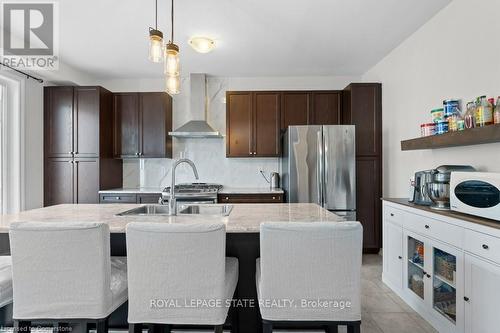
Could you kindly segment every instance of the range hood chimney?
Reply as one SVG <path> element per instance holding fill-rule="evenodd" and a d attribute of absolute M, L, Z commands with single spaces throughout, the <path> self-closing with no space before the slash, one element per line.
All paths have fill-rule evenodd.
<path fill-rule="evenodd" d="M 168 133 L 171 136 L 181 138 L 222 138 L 221 134 L 210 126 L 207 122 L 207 95 L 206 74 L 190 74 L 190 109 L 195 118 L 199 117 L 198 119 L 192 120 L 173 131 Z"/>

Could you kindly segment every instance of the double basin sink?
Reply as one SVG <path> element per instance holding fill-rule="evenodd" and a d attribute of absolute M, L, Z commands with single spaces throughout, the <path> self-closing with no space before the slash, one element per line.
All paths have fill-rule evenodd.
<path fill-rule="evenodd" d="M 218 216 L 228 216 L 231 212 L 233 207 L 232 205 L 224 204 L 219 205 L 215 204 L 207 204 L 205 205 L 179 205 L 177 211 L 177 215 L 195 215 Z M 116 215 L 121 216 L 157 216 L 168 215 L 169 209 L 167 205 L 144 205 L 139 207 L 122 212 Z"/>

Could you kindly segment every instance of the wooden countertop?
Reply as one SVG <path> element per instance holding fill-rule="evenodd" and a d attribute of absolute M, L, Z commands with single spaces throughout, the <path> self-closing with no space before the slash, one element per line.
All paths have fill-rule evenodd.
<path fill-rule="evenodd" d="M 398 204 L 417 209 L 436 214 L 445 216 L 451 218 L 455 218 L 460 220 L 474 223 L 498 229 L 500 229 L 500 221 L 493 220 L 466 214 L 461 213 L 449 210 L 447 211 L 431 209 L 430 207 L 426 206 L 418 205 L 408 201 L 408 199 L 404 198 L 383 198 L 382 200 Z"/>
<path fill-rule="evenodd" d="M 111 233 L 124 233 L 126 226 L 129 222 L 189 223 L 198 222 L 221 222 L 226 224 L 226 232 L 231 233 L 254 233 L 259 232 L 261 223 L 270 221 L 275 222 L 340 222 L 344 219 L 315 204 L 234 204 L 230 216 L 183 215 L 171 216 L 116 216 L 116 214 L 142 205 L 134 204 L 64 204 L 26 211 L 16 214 L 0 216 L 0 233 L 8 233 L 10 223 L 20 221 L 29 221 L 63 223 L 69 221 L 80 221 L 103 222 L 109 225 Z"/>

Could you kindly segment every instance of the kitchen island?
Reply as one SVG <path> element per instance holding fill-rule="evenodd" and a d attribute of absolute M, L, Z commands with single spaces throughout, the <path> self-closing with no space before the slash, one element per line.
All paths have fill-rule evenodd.
<path fill-rule="evenodd" d="M 136 215 L 122 216 L 116 216 L 120 213 L 141 206 L 137 204 L 64 204 L 37 209 L 0 217 L 0 249 L 2 256 L 10 253 L 8 234 L 10 224 L 19 221 L 29 221 L 62 223 L 72 221 L 104 222 L 108 224 L 111 232 L 111 255 L 118 256 L 126 256 L 126 242 L 125 235 L 126 225 L 131 222 L 186 223 L 205 223 L 221 222 L 226 225 L 226 255 L 239 258 L 239 278 L 235 298 L 241 301 L 241 307 L 237 308 L 239 323 L 239 333 L 261 332 L 261 326 L 255 282 L 255 261 L 259 256 L 259 236 L 260 224 L 267 221 L 278 222 L 340 222 L 344 219 L 315 204 L 234 204 L 230 216 L 213 216 L 192 214 L 172 216 L 140 216 Z M 126 303 L 114 313 L 110 319 L 110 327 L 123 328 L 127 327 Z M 9 315 L 10 311 L 8 307 L 4 312 L 0 324 L 9 324 L 10 320 Z"/>

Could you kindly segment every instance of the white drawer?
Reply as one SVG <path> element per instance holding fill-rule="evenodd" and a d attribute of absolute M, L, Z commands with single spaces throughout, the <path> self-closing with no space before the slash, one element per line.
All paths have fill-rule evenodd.
<path fill-rule="evenodd" d="M 498 238 L 481 233 L 470 230 L 465 230 L 465 244 L 464 249 L 467 251 L 500 264 L 500 238 Z"/>
<path fill-rule="evenodd" d="M 386 205 L 384 205 L 384 210 L 383 208 L 384 214 L 384 220 L 389 220 L 394 223 L 396 223 L 400 225 L 403 225 L 405 220 L 408 213 L 402 210 Z"/>
<path fill-rule="evenodd" d="M 409 214 L 405 222 L 405 226 L 406 228 L 422 235 L 442 241 L 459 248 L 463 248 L 463 238 L 464 230 L 460 227 L 441 221 L 415 214 Z"/>

